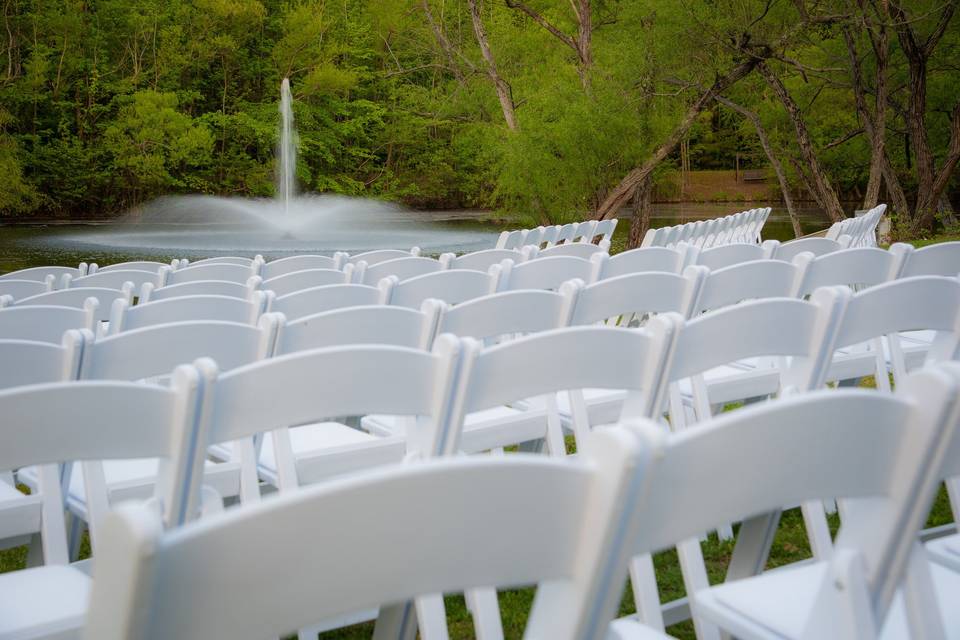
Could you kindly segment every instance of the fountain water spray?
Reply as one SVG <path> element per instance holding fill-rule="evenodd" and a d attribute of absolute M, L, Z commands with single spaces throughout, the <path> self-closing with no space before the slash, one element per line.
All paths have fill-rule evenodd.
<path fill-rule="evenodd" d="M 278 155 L 277 194 L 282 204 L 285 215 L 289 213 L 290 201 L 295 197 L 297 139 L 292 108 L 292 96 L 288 78 L 283 78 L 281 86 L 281 98 L 279 107 L 281 118 Z"/>

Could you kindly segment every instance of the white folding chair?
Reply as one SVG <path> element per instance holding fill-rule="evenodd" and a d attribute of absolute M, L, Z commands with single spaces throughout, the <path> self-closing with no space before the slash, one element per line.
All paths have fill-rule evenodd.
<path fill-rule="evenodd" d="M 87 329 L 93 331 L 96 327 L 97 308 L 99 304 L 95 298 L 89 298 L 82 308 L 59 306 L 20 306 L 0 308 L 0 339 L 15 339 L 59 343 L 64 333 L 71 329 Z"/>
<path fill-rule="evenodd" d="M 218 280 L 200 280 L 165 286 L 157 288 L 152 283 L 145 283 L 140 291 L 139 300 L 141 304 L 151 301 L 164 300 L 184 296 L 208 295 L 227 296 L 242 299 L 250 299 L 254 296 L 254 292 L 260 289 L 263 280 L 258 276 L 253 276 L 244 283 L 240 283 Z"/>
<path fill-rule="evenodd" d="M 518 250 L 524 246 L 524 238 L 527 234 L 527 230 L 516 230 L 512 231 L 502 231 L 495 246 L 496 249 L 511 250 Z"/>
<path fill-rule="evenodd" d="M 251 277 L 258 275 L 257 271 L 259 263 L 254 263 L 246 265 L 215 262 L 217 263 L 198 263 L 175 269 L 165 267 L 160 270 L 160 285 L 167 286 L 190 282 L 209 280 L 216 280 L 232 282 L 245 285 Z"/>
<path fill-rule="evenodd" d="M 272 290 L 278 297 L 302 290 L 320 286 L 342 284 L 349 284 L 352 278 L 354 265 L 348 264 L 343 270 L 327 269 L 312 269 L 290 272 L 263 280 L 261 288 L 265 290 Z"/>
<path fill-rule="evenodd" d="M 579 223 L 568 223 L 559 227 L 558 233 L 554 245 L 561 245 L 567 243 L 573 242 L 577 229 Z"/>
<path fill-rule="evenodd" d="M 926 569 L 915 538 L 932 501 L 945 448 L 956 429 L 960 380 L 942 369 L 920 373 L 894 395 L 878 396 L 862 389 L 816 392 L 726 414 L 683 434 L 662 439 L 650 477 L 650 489 L 636 511 L 637 552 L 649 553 L 695 537 L 719 520 L 744 520 L 741 537 L 771 524 L 765 513 L 777 514 L 782 505 L 839 496 L 847 500 L 853 516 L 843 523 L 830 558 L 755 575 L 756 568 L 731 567 L 732 581 L 692 592 L 691 606 L 697 615 L 739 638 L 877 638 L 883 625 L 897 625 L 896 615 L 887 616 L 896 591 L 909 571 L 910 580 L 922 578 L 914 569 Z M 925 605 L 923 614 L 910 620 L 913 637 L 936 637 L 936 602 L 914 603 Z M 613 625 L 613 638 L 645 637 L 635 620 L 621 620 Z M 944 614 L 955 616 L 956 606 Z M 653 436 L 656 425 L 646 426 Z"/>
<path fill-rule="evenodd" d="M 643 271 L 662 271 L 679 274 L 683 269 L 686 263 L 686 246 L 675 249 L 660 247 L 648 247 L 633 249 L 611 256 L 602 253 L 591 256 L 591 260 L 595 263 L 595 280 L 615 277 Z"/>
<path fill-rule="evenodd" d="M 401 281 L 414 277 L 442 270 L 443 266 L 437 259 L 415 256 L 409 256 L 402 258 L 388 260 L 371 265 L 361 262 L 356 264 L 354 281 L 362 284 L 375 285 L 384 278 L 392 275 Z"/>
<path fill-rule="evenodd" d="M 270 304 L 269 310 L 283 313 L 288 320 L 294 320 L 302 317 L 345 307 L 383 304 L 386 296 L 386 292 L 377 287 L 357 284 L 346 284 L 342 285 L 331 285 L 316 287 L 277 297 Z"/>
<path fill-rule="evenodd" d="M 2 274 L 0 274 L 0 281 L 5 280 L 29 280 L 45 282 L 50 275 L 54 276 L 54 283 L 55 285 L 64 274 L 69 274 L 75 277 L 86 275 L 88 266 L 87 263 L 80 263 L 79 267 L 44 266 L 28 268 Z"/>
<path fill-rule="evenodd" d="M 542 290 L 527 290 L 504 292 L 478 298 L 445 308 L 441 314 L 437 330 L 438 335 L 448 333 L 491 342 L 514 338 L 518 335 L 560 328 L 568 323 L 578 289 L 577 283 L 570 283 L 557 292 Z M 509 444 L 544 439 L 551 454 L 560 456 L 565 455 L 562 428 L 557 415 L 555 398 L 548 398 L 495 407 L 465 416 L 463 428 L 469 435 L 466 445 L 469 452 L 500 448 L 502 440 L 513 439 Z M 361 422 L 362 427 L 371 433 L 382 436 L 403 436 L 406 432 L 406 424 L 395 417 L 374 414 L 364 417 Z M 555 417 L 548 419 L 548 413 L 552 413 Z"/>
<path fill-rule="evenodd" d="M 774 297 L 792 297 L 803 280 L 807 263 L 814 257 L 809 254 L 801 254 L 791 263 L 774 260 L 764 260 L 745 262 L 722 268 L 709 273 L 703 285 L 695 313 L 699 313 L 735 304 L 744 300 Z"/>
<path fill-rule="evenodd" d="M 357 265 L 361 261 L 366 263 L 367 266 L 372 266 L 385 261 L 408 257 L 416 257 L 420 255 L 420 247 L 413 247 L 408 251 L 389 249 L 375 250 L 364 252 L 350 256 L 346 256 L 344 259 L 346 263 Z"/>
<path fill-rule="evenodd" d="M 910 245 L 897 243 L 891 246 L 891 251 L 898 247 L 907 254 L 900 277 L 910 277 L 922 275 L 936 275 L 953 277 L 960 273 L 960 241 L 933 244 L 916 250 Z"/>
<path fill-rule="evenodd" d="M 737 264 L 750 261 L 770 259 L 777 248 L 779 243 L 775 240 L 771 240 L 759 245 L 745 242 L 722 245 L 700 251 L 697 256 L 696 264 L 704 266 L 712 270 L 716 270 Z"/>
<path fill-rule="evenodd" d="M 54 638 L 79 637 L 85 623 L 91 580 L 84 571 L 69 565 L 58 463 L 81 461 L 89 486 L 96 486 L 100 459 L 158 456 L 164 459 L 164 482 L 158 483 L 153 506 L 149 507 L 158 527 L 180 524 L 196 505 L 190 502 L 183 488 L 188 485 L 193 463 L 189 453 L 196 438 L 198 377 L 195 369 L 186 366 L 175 371 L 169 386 L 107 382 L 75 382 L 34 385 L 0 391 L 0 430 L 4 444 L 0 449 L 0 469 L 9 470 L 35 464 L 40 469 L 38 486 L 30 496 L 24 496 L 27 511 L 33 510 L 38 515 L 44 565 L 0 574 L 0 628 L 8 638 Z M 90 532 L 95 554 L 109 549 L 111 536 L 95 529 Z"/>
<path fill-rule="evenodd" d="M 466 416 L 536 397 L 555 398 L 558 392 L 591 388 L 625 390 L 631 392 L 623 403 L 621 415 L 647 415 L 659 404 L 660 380 L 671 350 L 677 318 L 669 314 L 653 319 L 645 329 L 626 329 L 607 327 L 575 327 L 533 334 L 486 348 L 477 339 L 465 338 L 457 403 L 452 414 L 451 433 L 441 452 L 447 455 L 463 450 L 468 452 L 486 450 L 546 437 L 551 453 L 565 455 L 561 427 L 556 413 L 548 402 L 545 426 L 542 415 L 537 422 L 520 420 L 470 427 L 466 424 Z M 584 443 L 590 424 L 574 434 L 578 441 Z"/>
<path fill-rule="evenodd" d="M 504 261 L 501 265 L 502 272 L 499 287 L 500 291 L 512 291 L 524 289 L 538 289 L 557 290 L 564 282 L 575 279 L 581 280 L 585 283 L 592 282 L 595 269 L 592 262 L 582 258 L 567 256 L 554 256 L 515 264 L 510 261 Z"/>
<path fill-rule="evenodd" d="M 169 323 L 200 320 L 233 322 L 255 326 L 267 306 L 268 292 L 255 291 L 252 299 L 248 300 L 233 297 L 201 295 L 176 297 L 144 303 L 133 306 L 123 300 L 114 301 L 110 317 L 109 334 L 115 334 L 129 330 Z"/>
<path fill-rule="evenodd" d="M 666 272 L 640 272 L 602 280 L 580 289 L 569 324 L 574 326 L 604 323 L 613 325 L 628 326 L 649 314 L 676 313 L 685 318 L 692 314 L 707 272 L 704 267 L 692 266 L 686 269 L 683 276 Z M 559 397 L 558 407 L 562 422 L 571 425 L 575 432 L 581 432 L 588 424 L 607 424 L 615 421 L 620 414 L 627 393 L 623 390 L 591 389 L 573 390 Z"/>
<path fill-rule="evenodd" d="M 136 291 L 148 282 L 158 286 L 161 276 L 159 272 L 143 270 L 127 269 L 99 271 L 90 275 L 75 277 L 70 274 L 63 274 L 58 289 L 83 288 L 92 287 L 114 289 L 121 289 L 130 282 Z"/>
<path fill-rule="evenodd" d="M 460 590 L 479 585 L 509 586 L 542 582 L 527 627 L 526 636 L 572 640 L 600 640 L 618 603 L 623 574 L 622 509 L 639 499 L 634 493 L 646 465 L 643 447 L 630 432 L 615 427 L 595 436 L 581 463 L 566 464 L 529 458 L 444 460 L 385 470 L 309 489 L 164 534 L 152 513 L 137 507 L 125 507 L 112 516 L 108 531 L 112 546 L 102 554 L 92 595 L 86 638 L 99 640 L 222 637 L 251 640 L 285 634 L 318 618 L 400 602 L 422 593 Z M 378 621 L 377 637 L 401 637 L 406 607 L 387 607 Z M 255 568 L 235 558 L 262 543 L 267 530 L 271 549 L 271 561 Z M 317 576 L 336 576 L 336 588 L 316 590 Z M 141 603 L 149 594 L 153 616 L 142 615 Z"/>
<path fill-rule="evenodd" d="M 510 259 L 516 262 L 523 262 L 528 256 L 521 251 L 512 249 L 489 249 L 465 254 L 460 256 L 450 253 L 441 254 L 439 259 L 443 270 L 449 270 L 466 269 L 480 271 L 487 271 L 492 265 L 499 265 L 504 259 Z"/>
<path fill-rule="evenodd" d="M 462 269 L 438 271 L 400 281 L 394 276 L 389 276 L 380 284 L 380 288 L 386 292 L 384 300 L 387 304 L 414 308 L 419 308 L 423 301 L 429 298 L 441 300 L 449 304 L 457 304 L 476 298 L 495 293 L 499 285 L 501 270 L 500 265 L 492 265 L 487 272 Z"/>
<path fill-rule="evenodd" d="M 618 220 L 616 218 L 608 219 L 597 222 L 593 229 L 592 235 L 588 240 L 588 242 L 592 242 L 599 236 L 600 241 L 605 240 L 612 243 L 612 237 L 616 228 Z"/>
<path fill-rule="evenodd" d="M 802 252 L 809 252 L 819 257 L 849 248 L 850 236 L 842 236 L 837 240 L 818 237 L 799 238 L 780 244 L 776 249 L 772 257 L 778 260 L 791 261 Z"/>
<path fill-rule="evenodd" d="M 317 255 L 295 255 L 270 261 L 263 264 L 259 274 L 266 280 L 297 271 L 312 269 L 342 269 L 345 254 L 338 253 L 332 257 Z"/>
<path fill-rule="evenodd" d="M 22 279 L 8 279 L 0 280 L 0 296 L 9 296 L 14 300 L 20 299 L 37 295 L 48 292 L 53 291 L 54 287 L 54 279 L 52 275 L 42 281 Z"/>
<path fill-rule="evenodd" d="M 330 419 L 318 424 L 282 425 L 282 433 L 266 434 L 258 461 L 260 477 L 269 484 L 283 490 L 327 480 L 333 476 L 401 461 L 407 453 L 404 437 L 391 435 L 383 438 L 351 427 L 329 415 Z M 280 321 L 273 356 L 278 357 L 316 349 L 358 345 L 390 346 L 429 351 L 432 345 L 441 306 L 437 301 L 426 301 L 421 310 L 380 305 L 344 308 L 304 317 L 290 322 Z"/>

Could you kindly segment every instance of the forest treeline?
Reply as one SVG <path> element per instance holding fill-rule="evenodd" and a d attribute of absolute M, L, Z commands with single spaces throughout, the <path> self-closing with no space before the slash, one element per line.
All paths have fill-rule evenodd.
<path fill-rule="evenodd" d="M 421 207 L 486 207 L 551 222 L 588 215 L 611 216 L 634 204 L 634 236 L 642 232 L 652 193 L 666 188 L 679 168 L 732 168 L 738 154 L 745 166 L 764 167 L 792 210 L 794 198 L 812 199 L 834 219 L 843 215 L 840 201 L 889 202 L 902 226 L 925 230 L 952 218 L 951 198 L 960 151 L 960 27 L 954 15 L 960 0 L 187 0 L 1 0 L 4 8 L 0 68 L 0 213 L 101 218 L 170 192 L 272 196 L 280 81 L 290 77 L 299 137 L 301 189 L 386 198 Z"/>

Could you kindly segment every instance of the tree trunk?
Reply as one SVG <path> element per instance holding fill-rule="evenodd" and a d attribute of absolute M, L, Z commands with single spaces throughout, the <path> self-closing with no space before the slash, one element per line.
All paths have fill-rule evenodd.
<path fill-rule="evenodd" d="M 688 109 L 682 120 L 664 142 L 659 146 L 645 163 L 629 172 L 609 193 L 597 210 L 594 217 L 599 220 L 612 215 L 630 199 L 638 185 L 648 177 L 656 167 L 661 162 L 674 150 L 679 142 L 687 133 L 699 114 L 715 97 L 746 76 L 760 63 L 759 57 L 751 56 L 716 80 Z"/>
<path fill-rule="evenodd" d="M 922 42 L 918 39 L 913 27 L 914 21 L 897 2 L 889 2 L 890 11 L 902 50 L 907 59 L 909 72 L 907 114 L 907 129 L 915 162 L 917 179 L 917 200 L 912 222 L 915 228 L 931 229 L 934 223 L 940 198 L 960 157 L 960 102 L 955 106 L 951 115 L 951 137 L 948 155 L 941 170 L 937 172 L 925 125 L 926 113 L 926 78 L 928 62 L 957 8 L 958 0 L 948 0 L 941 10 L 937 24 L 932 33 Z"/>
<path fill-rule="evenodd" d="M 650 227 L 650 221 L 652 197 L 652 180 L 649 175 L 638 184 L 633 195 L 633 215 L 630 226 L 628 248 L 631 249 L 639 247 L 646 233 Z"/>
<path fill-rule="evenodd" d="M 487 64 L 487 73 L 495 88 L 507 127 L 512 131 L 516 131 L 519 127 L 516 118 L 510 85 L 501 77 L 497 69 L 494 57 L 489 45 L 489 40 L 483 24 L 477 0 L 467 0 L 473 25 L 474 32 L 482 55 Z"/>
<path fill-rule="evenodd" d="M 716 96 L 715 99 L 722 104 L 735 111 L 752 123 L 762 147 L 776 175 L 781 192 L 791 223 L 795 237 L 799 239 L 803 234 L 802 227 L 793 203 L 785 173 L 782 165 L 776 155 L 758 115 L 754 112 L 722 96 Z"/>
<path fill-rule="evenodd" d="M 781 81 L 766 64 L 761 62 L 757 69 L 780 100 L 792 122 L 796 131 L 798 147 L 804 160 L 808 167 L 811 186 L 819 195 L 818 199 L 833 222 L 837 222 L 845 218 L 840 202 L 826 174 L 823 170 L 818 160 L 806 125 L 799 107 Z"/>

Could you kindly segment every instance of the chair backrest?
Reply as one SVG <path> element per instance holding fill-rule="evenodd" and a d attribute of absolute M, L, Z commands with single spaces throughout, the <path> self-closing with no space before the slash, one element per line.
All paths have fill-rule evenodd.
<path fill-rule="evenodd" d="M 705 267 L 692 266 L 687 268 L 682 276 L 674 273 L 654 271 L 634 273 L 601 280 L 585 287 L 579 293 L 570 323 L 576 325 L 591 324 L 621 317 L 640 316 L 649 313 L 675 312 L 686 318 L 693 314 L 704 281 L 709 272 Z"/>
<path fill-rule="evenodd" d="M 15 339 L 59 343 L 66 331 L 73 329 L 87 329 L 92 331 L 96 328 L 98 301 L 94 298 L 88 298 L 83 308 L 60 306 L 14 306 L 0 309 L 0 339 Z"/>
<path fill-rule="evenodd" d="M 277 323 L 275 318 L 264 318 L 259 326 L 221 321 L 197 321 L 175 322 L 131 330 L 99 339 L 84 347 L 80 369 L 80 378 L 85 379 L 140 380 L 167 374 L 178 365 L 204 357 L 214 358 L 224 370 L 242 366 L 269 356 L 275 339 Z"/>
<path fill-rule="evenodd" d="M 848 248 L 850 241 L 849 236 L 842 236 L 837 240 L 821 237 L 800 238 L 783 243 L 778 246 L 772 257 L 779 260 L 791 261 L 802 252 L 808 252 L 818 256 L 827 255 Z"/>
<path fill-rule="evenodd" d="M 322 286 L 304 290 L 278 297 L 271 302 L 270 310 L 282 313 L 286 316 L 287 320 L 294 320 L 302 317 L 345 307 L 382 304 L 385 293 L 377 287 L 357 284 L 344 284 Z"/>
<path fill-rule="evenodd" d="M 654 318 L 644 329 L 627 329 L 604 327 L 574 327 L 534 334 L 485 348 L 476 340 L 464 337 L 462 347 L 463 357 L 456 398 L 451 415 L 451 427 L 445 439 L 438 443 L 439 455 L 451 455 L 459 450 L 462 427 L 467 414 L 546 394 L 590 388 L 625 390 L 632 392 L 624 404 L 623 415 L 649 415 L 659 406 L 662 374 L 668 363 L 679 319 L 672 313 Z"/>
<path fill-rule="evenodd" d="M 569 223 L 560 226 L 554 244 L 559 245 L 573 241 L 579 223 Z"/>
<path fill-rule="evenodd" d="M 610 278 L 643 271 L 662 271 L 674 273 L 680 273 L 685 265 L 685 248 L 645 247 L 626 251 L 612 256 L 604 254 L 594 254 L 591 258 L 596 264 L 596 279 Z"/>
<path fill-rule="evenodd" d="M 179 268 L 185 268 L 191 266 L 224 265 L 231 265 L 247 267 L 253 267 L 255 263 L 262 262 L 262 257 L 258 256 L 251 258 L 239 256 L 220 256 L 201 259 L 191 262 L 185 259 L 181 260 L 179 264 Z"/>
<path fill-rule="evenodd" d="M 162 523 L 176 526 L 190 517 L 197 505 L 190 502 L 185 490 L 203 459 L 194 454 L 197 438 L 200 378 L 193 367 L 184 365 L 174 372 L 169 386 L 114 381 L 64 382 L 33 385 L 0 391 L 0 429 L 4 445 L 0 450 L 0 469 L 12 469 L 33 465 L 49 465 L 82 461 L 88 506 L 105 505 L 108 499 L 105 485 L 96 481 L 101 460 L 161 457 L 160 477 L 154 491 L 163 510 Z M 40 493 L 53 508 L 44 510 L 44 519 L 56 519 L 56 523 L 45 522 L 44 535 L 55 529 L 63 537 L 63 499 L 58 475 L 54 470 L 53 475 L 41 474 Z M 89 524 L 95 554 L 99 549 L 99 518 L 90 517 Z M 60 537 L 57 560 L 45 557 L 47 562 L 67 562 L 65 538 Z M 44 552 L 54 540 L 44 540 Z"/>
<path fill-rule="evenodd" d="M 455 306 L 444 308 L 438 326 L 438 334 L 446 333 L 483 340 L 546 331 L 568 326 L 581 283 L 572 282 L 562 285 L 558 292 L 532 289 L 502 292 L 474 299 Z"/>
<path fill-rule="evenodd" d="M 18 386 L 73 380 L 77 377 L 85 340 L 84 334 L 76 330 L 69 330 L 62 335 L 60 343 L 12 339 L 0 339 L 0 362 L 5 363 L 0 369 L 0 390 Z"/>
<path fill-rule="evenodd" d="M 487 271 L 491 266 L 498 265 L 505 259 L 510 259 L 516 262 L 523 262 L 526 258 L 526 254 L 518 250 L 512 249 L 488 249 L 457 256 L 452 253 L 443 253 L 439 259 L 445 270 L 467 269 L 481 271 Z"/>
<path fill-rule="evenodd" d="M 218 262 L 214 263 L 193 264 L 176 270 L 168 269 L 161 269 L 162 284 L 166 286 L 203 280 L 219 280 L 244 284 L 249 280 L 251 276 L 257 275 L 255 268 L 256 264 L 250 265 L 244 265 Z"/>
<path fill-rule="evenodd" d="M 185 296 L 153 301 L 133 306 L 123 300 L 115 301 L 111 314 L 109 331 L 112 335 L 124 331 L 173 322 L 194 321 L 206 320 L 232 322 L 253 325 L 257 323 L 264 309 L 266 302 L 265 292 L 256 291 L 254 299 L 250 301 L 238 298 L 223 296 Z"/>
<path fill-rule="evenodd" d="M 122 289 L 127 282 L 131 283 L 135 289 L 139 289 L 146 283 L 159 284 L 160 274 L 155 271 L 128 269 L 119 269 L 115 270 L 99 271 L 90 275 L 74 277 L 70 274 L 64 274 L 61 278 L 59 289 L 66 289 L 80 287 L 94 287 L 114 289 Z"/>
<path fill-rule="evenodd" d="M 455 338 L 437 340 L 432 351 L 385 345 L 349 345 L 295 352 L 235 369 L 218 375 L 214 362 L 206 360 L 203 367 L 211 385 L 216 384 L 215 400 L 210 409 L 210 442 L 232 441 L 265 432 L 341 416 L 381 414 L 420 418 L 414 423 L 423 431 L 408 430 L 407 451 L 432 451 L 432 443 L 447 431 L 448 410 L 459 356 Z M 262 397 L 269 397 L 271 402 L 263 402 Z"/>
<path fill-rule="evenodd" d="M 711 369 L 746 359 L 769 356 L 791 356 L 789 371 L 781 372 L 781 388 L 804 391 L 817 387 L 829 363 L 842 315 L 851 293 L 839 288 L 825 288 L 816 292 L 810 301 L 782 297 L 752 300 L 689 319 L 680 330 L 669 371 L 665 377 L 668 383 L 703 374 Z"/>
<path fill-rule="evenodd" d="M 252 276 L 245 284 L 241 283 L 218 280 L 201 280 L 166 286 L 157 288 L 150 283 L 144 284 L 140 291 L 139 302 L 142 303 L 185 296 L 206 295 L 226 296 L 242 299 L 249 299 L 253 296 L 253 292 L 259 289 L 262 282 L 259 276 Z"/>
<path fill-rule="evenodd" d="M 574 279 L 579 279 L 586 283 L 593 282 L 594 264 L 582 258 L 567 256 L 555 256 L 532 260 L 517 265 L 508 260 L 502 263 L 502 273 L 500 283 L 500 290 L 540 289 L 557 290 L 564 282 Z"/>
<path fill-rule="evenodd" d="M 48 292 L 53 290 L 53 277 L 51 276 L 44 281 L 11 279 L 0 280 L 0 295 L 9 295 L 15 300 L 33 296 Z"/>
<path fill-rule="evenodd" d="M 901 277 L 908 277 L 924 275 L 935 275 L 955 277 L 960 271 L 960 241 L 955 241 L 931 245 L 914 250 L 911 245 L 902 245 L 907 254 L 905 264 L 901 273 Z M 891 251 L 900 246 L 899 243 L 890 247 Z"/>
<path fill-rule="evenodd" d="M 595 226 L 591 238 L 587 241 L 592 242 L 598 235 L 602 241 L 603 240 L 612 241 L 612 237 L 616 228 L 618 220 L 615 218 L 598 221 Z"/>
<path fill-rule="evenodd" d="M 515 250 L 519 249 L 524 246 L 524 238 L 527 233 L 527 230 L 516 230 L 512 231 L 502 231 L 495 246 L 496 249 Z"/>
<path fill-rule="evenodd" d="M 392 276 L 388 276 L 389 282 L 381 285 L 387 293 L 387 304 L 414 308 L 419 308 L 423 301 L 429 298 L 441 300 L 449 304 L 456 304 L 496 292 L 499 284 L 501 269 L 499 265 L 493 265 L 488 272 L 463 269 L 438 271 L 400 281 Z"/>
<path fill-rule="evenodd" d="M 523 237 L 523 242 L 522 246 L 534 246 L 539 247 L 543 240 L 543 238 L 546 228 L 541 226 L 527 230 Z"/>
<path fill-rule="evenodd" d="M 438 321 L 441 305 L 438 301 L 426 300 L 420 310 L 394 306 L 380 305 L 349 307 L 303 317 L 290 322 L 281 319 L 274 351 L 277 356 L 306 350 L 355 344 L 380 344 L 427 350 L 431 348 Z"/>
<path fill-rule="evenodd" d="M 836 341 L 836 348 L 842 348 L 882 336 L 894 337 L 897 332 L 917 330 L 929 330 L 937 332 L 927 356 L 928 360 L 947 360 L 957 357 L 960 344 L 960 283 L 957 279 L 940 276 L 917 276 L 884 283 L 856 293 L 847 306 Z M 891 355 L 895 382 L 904 375 L 906 368 L 894 343 Z"/>
<path fill-rule="evenodd" d="M 535 456 L 477 457 L 394 467 L 338 480 L 210 518 L 164 534 L 154 514 L 135 505 L 124 505 L 111 518 L 108 530 L 112 545 L 99 558 L 85 635 L 100 640 L 223 637 L 244 640 L 282 635 L 323 618 L 407 600 L 419 594 L 466 590 L 472 587 L 544 583 L 527 624 L 528 637 L 593 640 L 604 637 L 621 593 L 628 557 L 624 552 L 630 541 L 620 537 L 625 511 L 635 502 L 646 465 L 644 444 L 631 432 L 614 426 L 594 436 L 582 462 L 555 462 Z M 255 569 L 235 558 L 264 541 L 265 530 L 273 549 L 270 560 Z M 314 587 L 318 575 L 337 576 L 336 589 L 318 591 Z M 149 599 L 149 616 L 140 603 Z"/>
<path fill-rule="evenodd" d="M 414 277 L 442 270 L 443 266 L 437 259 L 415 256 L 409 256 L 376 263 L 372 265 L 358 263 L 355 280 L 363 284 L 374 285 L 387 276 L 394 275 L 401 281 Z"/>
<path fill-rule="evenodd" d="M 263 280 L 261 287 L 266 290 L 272 290 L 278 297 L 301 290 L 325 285 L 346 284 L 350 283 L 353 272 L 353 265 L 347 265 L 344 270 L 326 269 L 307 269 L 299 271 L 290 272 L 274 277 Z"/>
<path fill-rule="evenodd" d="M 80 266 L 76 268 L 71 267 L 53 266 L 33 267 L 10 272 L 4 274 L 0 274 L 0 280 L 13 279 L 23 280 L 46 281 L 48 276 L 53 275 L 56 283 L 65 274 L 69 274 L 73 276 L 78 277 L 86 274 L 88 265 L 80 262 Z"/>
<path fill-rule="evenodd" d="M 338 254 L 332 257 L 317 255 L 294 255 L 267 262 L 261 267 L 260 274 L 265 280 L 302 270 L 311 269 L 341 269 L 343 261 L 343 254 Z"/>
<path fill-rule="evenodd" d="M 696 264 L 704 266 L 712 270 L 716 270 L 739 263 L 771 258 L 772 253 L 779 244 L 775 241 L 767 241 L 761 245 L 750 243 L 734 243 L 722 245 L 702 250 L 698 253 Z"/>
<path fill-rule="evenodd" d="M 873 247 L 859 247 L 832 252 L 807 261 L 802 280 L 793 294 L 797 296 L 806 296 L 819 287 L 844 285 L 853 286 L 871 286 L 897 278 L 902 265 L 899 249 L 888 251 Z"/>
<path fill-rule="evenodd" d="M 589 260 L 595 253 L 605 253 L 609 251 L 609 241 L 603 240 L 599 244 L 585 243 L 571 243 L 560 245 L 555 245 L 539 251 L 532 257 L 538 259 L 553 256 L 572 256 Z"/>
<path fill-rule="evenodd" d="M 540 244 L 541 244 L 548 248 L 556 244 L 561 227 L 557 225 L 552 225 L 544 228 L 540 240 Z"/>
<path fill-rule="evenodd" d="M 813 258 L 811 254 L 801 254 L 794 262 L 790 263 L 774 260 L 764 260 L 741 263 L 710 272 L 705 280 L 697 307 L 697 312 L 716 309 L 750 299 L 773 297 L 791 297 L 802 281 L 806 264 Z"/>
<path fill-rule="evenodd" d="M 407 251 L 392 249 L 373 250 L 346 257 L 346 262 L 350 264 L 357 264 L 362 261 L 371 266 L 385 261 L 414 256 L 415 257 L 420 255 L 420 248 L 414 247 Z"/>
<path fill-rule="evenodd" d="M 161 268 L 165 266 L 173 266 L 173 263 L 163 263 L 155 261 L 129 261 L 127 262 L 117 263 L 109 265 L 100 266 L 95 263 L 90 264 L 88 270 L 88 274 L 113 271 L 118 270 L 135 270 L 150 271 L 157 274 Z"/>
<path fill-rule="evenodd" d="M 895 395 L 879 396 L 868 391 L 847 389 L 815 392 L 726 413 L 694 429 L 670 436 L 660 435 L 662 444 L 655 453 L 657 464 L 650 476 L 650 490 L 637 509 L 635 552 L 653 552 L 697 535 L 721 522 L 731 522 L 809 500 L 847 498 L 858 502 L 855 518 L 845 518 L 835 544 L 834 559 L 847 550 L 862 554 L 868 594 L 875 615 L 880 622 L 905 571 L 908 556 L 933 498 L 946 443 L 956 427 L 960 387 L 956 376 L 945 375 L 945 370 L 931 370 L 914 375 Z M 834 572 L 828 571 L 822 588 L 834 588 Z M 648 424 L 645 429 L 654 437 L 660 425 Z"/>
<path fill-rule="evenodd" d="M 116 289 L 85 287 L 80 287 L 50 292 L 22 299 L 15 302 L 14 306 L 21 305 L 28 306 L 63 306 L 90 309 L 87 300 L 91 298 L 97 300 L 97 305 L 93 306 L 94 319 L 99 322 L 109 320 L 110 310 L 115 299 L 120 299 L 130 302 L 132 299 L 133 287 L 126 284 L 123 289 Z"/>
<path fill-rule="evenodd" d="M 571 241 L 591 243 L 596 234 L 595 230 L 598 224 L 597 220 L 588 220 L 576 224 Z"/>

